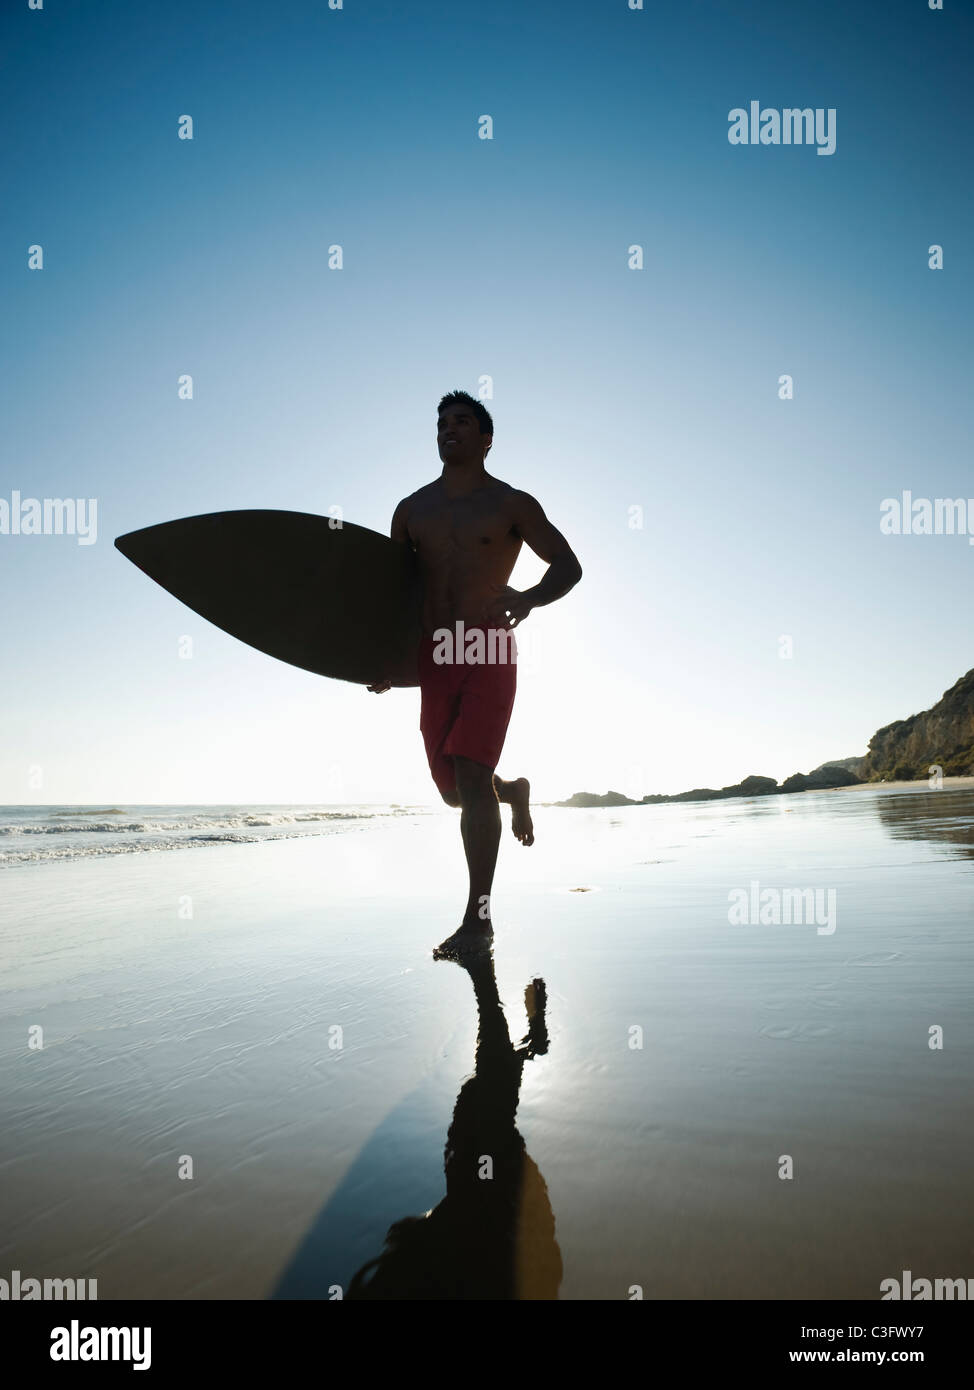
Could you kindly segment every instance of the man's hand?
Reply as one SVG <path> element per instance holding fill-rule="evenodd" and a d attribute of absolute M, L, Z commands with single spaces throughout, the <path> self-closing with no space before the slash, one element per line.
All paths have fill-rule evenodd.
<path fill-rule="evenodd" d="M 387 679 L 384 679 L 366 687 L 368 691 L 374 693 L 384 693 L 392 688 L 391 681 Z"/>
<path fill-rule="evenodd" d="M 507 586 L 501 587 L 495 586 L 495 596 L 488 605 L 484 616 L 497 625 L 514 628 L 529 615 L 535 605 L 528 592 L 521 592 Z"/>

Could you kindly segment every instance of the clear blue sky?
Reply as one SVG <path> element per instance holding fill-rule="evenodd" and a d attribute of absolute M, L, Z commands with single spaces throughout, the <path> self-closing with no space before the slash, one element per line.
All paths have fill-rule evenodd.
<path fill-rule="evenodd" d="M 386 532 L 396 501 L 440 472 L 433 433 L 439 396 L 493 378 L 491 471 L 536 495 L 577 549 L 586 576 L 565 602 L 532 614 L 521 633 L 534 641 L 500 770 L 531 776 L 542 798 L 611 786 L 634 795 L 790 772 L 863 750 L 875 727 L 929 705 L 974 662 L 968 619 L 974 550 L 964 537 L 881 536 L 879 505 L 889 495 L 974 496 L 968 424 L 971 375 L 971 17 L 960 1 L 779 2 L 611 3 L 319 3 L 52 3 L 33 13 L 23 1 L 3 7 L 2 353 L 4 438 L 1 495 L 98 498 L 98 543 L 84 547 L 68 536 L 0 536 L 3 635 L 0 801 L 15 802 L 433 800 L 412 692 L 376 696 L 278 664 L 208 626 L 134 569 L 112 546 L 115 535 L 176 516 L 245 506 L 327 511 Z M 837 150 L 728 144 L 728 112 L 755 99 L 765 107 L 835 107 Z M 543 567 L 524 560 L 513 582 L 532 584 Z M 195 400 L 176 399 L 180 374 L 193 374 Z M 945 269 L 927 269 L 929 244 L 944 245 Z M 31 244 L 44 246 L 44 271 L 26 269 Z M 794 376 L 794 400 L 777 398 L 782 373 Z M 344 269 L 328 270 L 330 244 L 344 247 Z M 643 246 L 644 269 L 627 268 L 629 245 Z M 193 660 L 178 659 L 180 635 L 195 637 Z M 183 114 L 194 118 L 194 140 L 176 139 Z M 493 117 L 493 140 L 477 138 L 481 115 Z M 629 529 L 632 505 L 644 507 L 644 529 Z M 780 635 L 793 637 L 793 659 L 778 657 Z"/>

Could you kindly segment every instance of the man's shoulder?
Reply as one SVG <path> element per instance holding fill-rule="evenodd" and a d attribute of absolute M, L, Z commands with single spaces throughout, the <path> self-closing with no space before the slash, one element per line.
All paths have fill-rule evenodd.
<path fill-rule="evenodd" d="M 522 512 L 528 509 L 536 509 L 541 505 L 533 495 L 522 489 L 506 485 L 508 494 L 507 500 L 516 511 Z"/>
<path fill-rule="evenodd" d="M 420 487 L 406 497 L 400 505 L 405 506 L 411 504 L 427 502 L 436 498 L 440 492 L 440 483 L 438 478 Z"/>
<path fill-rule="evenodd" d="M 428 484 L 408 494 L 400 500 L 396 507 L 396 514 L 407 512 L 412 505 L 421 500 L 427 495 L 434 484 Z"/>
<path fill-rule="evenodd" d="M 509 483 L 492 475 L 488 475 L 489 480 L 487 488 L 497 499 L 510 504 L 517 504 L 520 499 L 529 497 L 528 495 Z"/>
<path fill-rule="evenodd" d="M 491 476 L 488 486 L 483 493 L 484 500 L 490 499 L 489 505 L 504 512 L 514 524 L 527 521 L 540 510 L 540 505 L 535 497 L 529 493 L 500 479 Z"/>
<path fill-rule="evenodd" d="M 414 500 L 426 500 L 440 496 L 442 492 L 442 486 L 440 478 L 436 478 L 417 489 L 411 496 Z"/>

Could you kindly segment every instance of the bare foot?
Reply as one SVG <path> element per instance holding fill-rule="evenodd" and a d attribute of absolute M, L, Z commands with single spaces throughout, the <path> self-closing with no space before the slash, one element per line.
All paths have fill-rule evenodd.
<path fill-rule="evenodd" d="M 493 939 L 493 930 L 489 922 L 479 922 L 471 925 L 462 924 L 460 928 L 435 948 L 433 953 L 434 959 L 452 958 L 489 949 Z"/>
<path fill-rule="evenodd" d="M 533 823 L 529 808 L 530 782 L 523 776 L 510 783 L 510 803 L 512 807 L 512 833 L 526 847 L 534 844 Z"/>

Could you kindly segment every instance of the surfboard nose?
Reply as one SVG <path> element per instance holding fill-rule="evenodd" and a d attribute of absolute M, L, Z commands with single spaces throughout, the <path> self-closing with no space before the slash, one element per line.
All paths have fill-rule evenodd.
<path fill-rule="evenodd" d="M 128 532 L 114 539 L 114 546 L 122 555 L 151 578 L 161 582 L 155 570 L 160 552 L 160 537 L 154 534 L 162 529 L 156 525 Z"/>
<path fill-rule="evenodd" d="M 139 531 L 134 531 L 115 538 L 114 545 L 126 558 L 132 560 L 133 538 L 139 535 Z"/>

